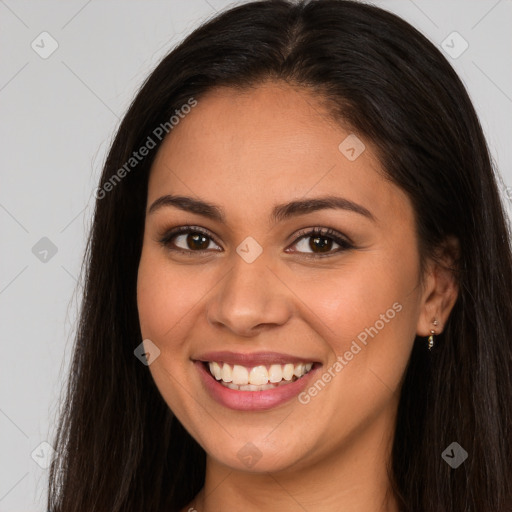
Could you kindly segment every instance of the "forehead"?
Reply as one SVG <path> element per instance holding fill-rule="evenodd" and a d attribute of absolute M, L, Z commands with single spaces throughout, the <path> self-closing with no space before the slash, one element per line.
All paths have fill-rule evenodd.
<path fill-rule="evenodd" d="M 230 88 L 217 88 L 198 99 L 198 105 L 178 123 L 161 145 L 151 171 L 148 192 L 148 204 L 163 194 L 169 193 L 200 197 L 224 205 L 227 212 L 239 218 L 252 211 L 260 216 L 264 210 L 271 211 L 272 205 L 296 198 L 335 194 L 367 206 L 378 219 L 390 209 L 408 208 L 408 199 L 402 191 L 382 176 L 382 168 L 371 146 L 371 141 L 361 139 L 332 119 L 323 101 L 308 90 L 295 88 L 286 84 L 271 82 L 241 91 Z"/>

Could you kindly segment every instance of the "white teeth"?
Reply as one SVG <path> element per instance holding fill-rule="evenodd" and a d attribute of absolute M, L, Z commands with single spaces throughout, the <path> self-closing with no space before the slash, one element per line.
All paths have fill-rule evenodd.
<path fill-rule="evenodd" d="M 276 385 L 286 384 L 303 376 L 311 370 L 313 363 L 300 363 L 296 364 L 288 363 L 283 365 L 277 364 L 273 364 L 268 367 L 260 365 L 250 368 L 239 365 L 232 365 L 225 363 L 209 362 L 208 364 L 210 371 L 214 378 L 232 389 L 248 391 L 259 391 L 276 387 Z"/>
<path fill-rule="evenodd" d="M 290 381 L 292 378 L 294 374 L 294 365 L 290 363 L 291 364 L 288 364 L 284 365 L 283 370 L 283 379 Z"/>
<path fill-rule="evenodd" d="M 269 373 L 268 371 L 269 381 L 272 383 L 277 383 L 281 381 L 283 377 L 282 376 L 282 369 L 281 365 L 275 364 L 270 366 Z"/>
<path fill-rule="evenodd" d="M 265 366 L 256 366 L 251 369 L 249 375 L 249 384 L 256 385 L 260 386 L 268 383 L 268 372 Z"/>
<path fill-rule="evenodd" d="M 221 377 L 222 381 L 227 382 L 232 382 L 232 367 L 224 362 L 224 364 L 222 368 L 222 373 Z"/>
<path fill-rule="evenodd" d="M 304 374 L 305 365 L 302 363 L 300 363 L 294 367 L 293 374 L 294 375 L 298 377 L 299 377 Z"/>
<path fill-rule="evenodd" d="M 233 384 L 242 385 L 246 385 L 248 384 L 249 376 L 248 369 L 243 366 L 238 365 L 234 365 L 233 367 L 232 376 L 232 380 Z M 226 365 L 225 363 L 224 368 Z"/>
<path fill-rule="evenodd" d="M 267 384 L 260 386 L 250 384 L 244 385 L 238 385 L 231 383 L 226 383 L 220 380 L 220 384 L 224 386 L 234 390 L 245 391 L 263 391 L 284 385 L 288 384 L 288 382 L 284 380 L 276 384 Z"/>
<path fill-rule="evenodd" d="M 222 370 L 218 363 L 214 362 L 210 362 L 209 365 L 210 371 L 216 379 L 217 380 L 221 380 L 222 376 Z"/>

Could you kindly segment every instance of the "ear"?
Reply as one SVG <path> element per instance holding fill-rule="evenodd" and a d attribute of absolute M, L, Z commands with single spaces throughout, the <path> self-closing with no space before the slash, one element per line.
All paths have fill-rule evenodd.
<path fill-rule="evenodd" d="M 435 257 L 429 259 L 424 277 L 423 290 L 417 327 L 417 335 L 426 337 L 430 335 L 433 329 L 437 335 L 443 331 L 459 293 L 458 280 L 456 274 L 458 261 L 460 256 L 460 246 L 457 237 L 449 236 L 441 245 L 436 252 Z M 434 318 L 438 321 L 437 326 L 433 325 Z"/>

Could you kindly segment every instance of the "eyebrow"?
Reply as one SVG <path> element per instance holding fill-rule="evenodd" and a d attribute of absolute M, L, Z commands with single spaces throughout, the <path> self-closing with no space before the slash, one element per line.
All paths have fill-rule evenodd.
<path fill-rule="evenodd" d="M 366 208 L 361 205 L 342 197 L 329 195 L 315 198 L 295 200 L 288 203 L 275 205 L 270 218 L 273 224 L 295 216 L 307 214 L 316 211 L 326 209 L 342 209 L 360 214 L 375 222 L 376 220 L 372 213 Z M 215 221 L 226 223 L 226 217 L 223 209 L 215 204 L 191 197 L 175 195 L 164 195 L 154 201 L 148 211 L 148 215 L 151 214 L 164 207 L 175 207 L 184 211 L 200 215 Z"/>

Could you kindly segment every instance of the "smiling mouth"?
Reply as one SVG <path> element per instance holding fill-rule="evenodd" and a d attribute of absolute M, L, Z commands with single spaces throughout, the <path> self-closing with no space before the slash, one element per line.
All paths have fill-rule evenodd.
<path fill-rule="evenodd" d="M 282 364 L 260 365 L 252 367 L 248 367 L 240 365 L 233 365 L 223 362 L 210 361 L 208 362 L 203 362 L 204 367 L 209 371 L 210 375 L 214 378 L 222 385 L 230 389 L 241 391 L 263 391 L 289 384 L 305 376 L 317 364 L 312 362 L 294 364 L 292 363 Z"/>

